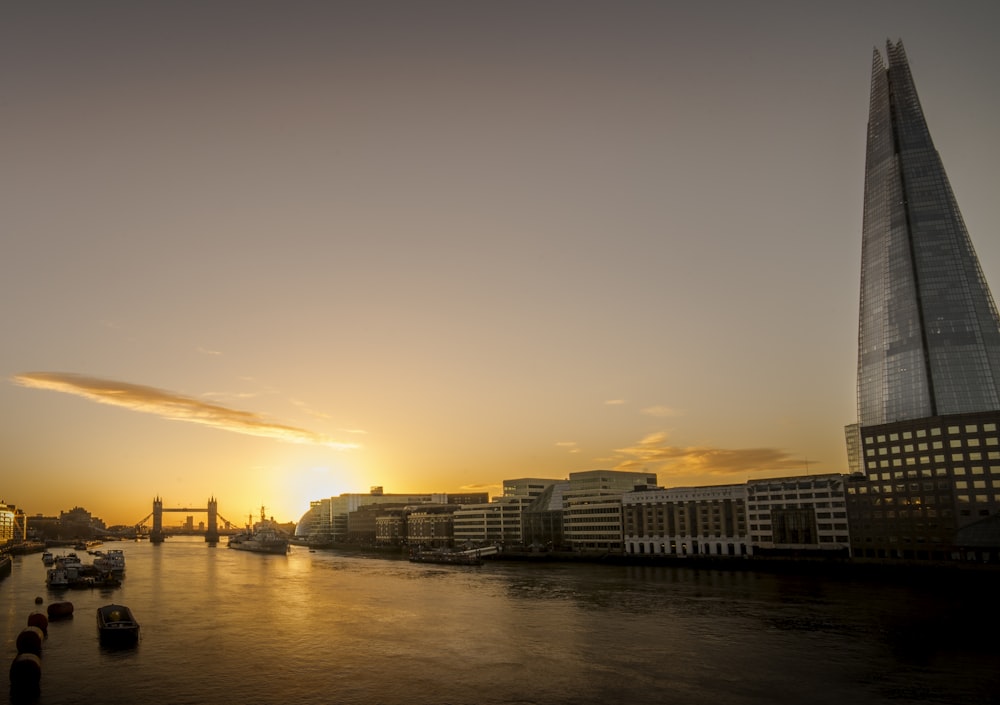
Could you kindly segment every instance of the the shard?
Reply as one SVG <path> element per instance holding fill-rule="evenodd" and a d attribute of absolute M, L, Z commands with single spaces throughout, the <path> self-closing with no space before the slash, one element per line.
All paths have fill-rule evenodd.
<path fill-rule="evenodd" d="M 887 43 L 886 62 L 875 49 L 872 73 L 865 177 L 857 390 L 859 426 L 863 427 L 919 418 L 1000 409 L 1000 321 L 943 166 L 930 135 L 901 42 Z"/>

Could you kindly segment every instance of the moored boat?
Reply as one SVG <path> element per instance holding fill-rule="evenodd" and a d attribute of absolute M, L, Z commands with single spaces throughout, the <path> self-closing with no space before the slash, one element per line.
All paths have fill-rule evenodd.
<path fill-rule="evenodd" d="M 97 624 L 101 643 L 110 646 L 131 646 L 138 642 L 140 628 L 131 611 L 126 605 L 110 604 L 97 608 Z"/>
<path fill-rule="evenodd" d="M 49 589 L 64 589 L 70 587 L 70 579 L 69 572 L 64 568 L 52 568 L 47 570 L 46 579 L 46 584 Z"/>
<path fill-rule="evenodd" d="M 42 553 L 42 558 L 43 564 L 48 566 L 53 564 L 55 560 L 52 552 L 46 551 Z"/>
<path fill-rule="evenodd" d="M 412 562 L 458 565 L 467 565 L 476 566 L 484 564 L 479 552 L 426 551 L 416 551 L 410 554 L 409 559 Z"/>
<path fill-rule="evenodd" d="M 227 546 L 234 549 L 253 552 L 284 555 L 289 551 L 290 543 L 289 538 L 277 528 L 274 522 L 266 519 L 264 507 L 261 507 L 261 520 L 250 527 L 243 533 L 230 536 Z"/>
<path fill-rule="evenodd" d="M 110 549 L 106 552 L 103 552 L 96 555 L 93 564 L 96 569 L 103 573 L 111 572 L 116 573 L 125 573 L 125 557 L 124 552 L 120 549 Z"/>
<path fill-rule="evenodd" d="M 260 528 L 248 533 L 231 536 L 228 542 L 228 547 L 239 550 L 272 554 L 286 554 L 289 549 L 289 540 L 272 528 Z"/>

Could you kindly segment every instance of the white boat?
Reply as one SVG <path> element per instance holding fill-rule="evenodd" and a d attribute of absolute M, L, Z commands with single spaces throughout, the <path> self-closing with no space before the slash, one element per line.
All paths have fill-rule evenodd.
<path fill-rule="evenodd" d="M 95 556 L 94 562 L 94 566 L 99 572 L 104 573 L 110 572 L 115 573 L 124 573 L 125 569 L 125 557 L 124 552 L 120 549 L 110 549 L 106 552 L 102 552 Z"/>
<path fill-rule="evenodd" d="M 55 565 L 69 569 L 78 569 L 82 567 L 82 562 L 76 553 L 72 552 L 63 556 L 55 556 Z"/>
<path fill-rule="evenodd" d="M 47 587 L 54 589 L 68 588 L 70 585 L 70 577 L 68 571 L 64 568 L 52 568 L 47 570 L 46 581 Z"/>

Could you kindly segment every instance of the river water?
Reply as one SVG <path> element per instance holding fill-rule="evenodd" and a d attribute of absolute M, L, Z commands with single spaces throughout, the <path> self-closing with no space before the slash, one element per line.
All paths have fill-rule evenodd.
<path fill-rule="evenodd" d="M 587 564 L 490 562 L 481 567 L 439 566 L 294 548 L 288 556 L 268 556 L 211 547 L 196 539 L 170 538 L 165 544 L 121 543 L 127 558 L 127 572 L 121 588 L 51 593 L 44 586 L 45 570 L 39 554 L 15 557 L 12 574 L 0 582 L 4 655 L 13 660 L 16 638 L 41 595 L 45 603 L 67 599 L 76 605 L 73 620 L 50 623 L 43 651 L 42 685 L 36 703 L 306 704 L 557 704 L 624 703 L 733 704 L 1000 703 L 1000 621 L 995 577 L 963 574 L 929 584 L 923 578 L 891 582 L 803 575 Z M 95 608 L 112 601 L 130 606 L 141 626 L 141 641 L 135 649 L 113 652 L 98 645 Z"/>

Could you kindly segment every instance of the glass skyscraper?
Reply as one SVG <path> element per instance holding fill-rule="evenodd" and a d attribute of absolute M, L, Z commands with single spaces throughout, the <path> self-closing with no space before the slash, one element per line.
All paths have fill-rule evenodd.
<path fill-rule="evenodd" d="M 865 179 L 858 364 L 858 423 L 863 427 L 925 417 L 1000 409 L 1000 321 L 939 156 L 931 139 L 902 44 L 887 43 L 887 66 L 876 48 L 873 61 Z"/>
<path fill-rule="evenodd" d="M 850 467 L 847 501 L 852 556 L 880 560 L 966 560 L 1000 562 L 1000 532 L 992 544 L 970 543 L 968 530 L 980 535 L 985 522 L 997 533 L 1000 508 L 1000 320 L 940 159 L 931 139 L 901 42 L 887 42 L 885 62 L 876 48 L 873 61 L 865 175 L 857 381 L 858 422 L 846 429 Z"/>

